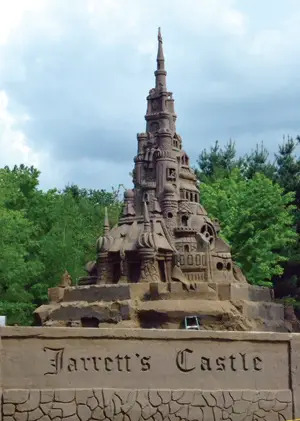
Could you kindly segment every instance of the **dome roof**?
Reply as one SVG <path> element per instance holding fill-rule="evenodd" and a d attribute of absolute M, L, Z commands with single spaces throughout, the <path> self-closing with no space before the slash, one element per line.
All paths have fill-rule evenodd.
<path fill-rule="evenodd" d="M 131 189 L 129 189 L 125 191 L 124 194 L 124 198 L 127 199 L 133 199 L 134 197 L 134 191 Z"/>

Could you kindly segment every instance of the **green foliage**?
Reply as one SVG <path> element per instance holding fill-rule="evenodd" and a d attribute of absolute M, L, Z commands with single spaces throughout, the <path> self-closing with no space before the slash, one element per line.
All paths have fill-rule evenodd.
<path fill-rule="evenodd" d="M 32 303 L 28 302 L 18 302 L 0 301 L 0 315 L 6 315 L 7 319 L 7 323 L 10 325 L 24 325 L 24 326 L 32 324 L 34 322 L 33 313 L 36 306 Z"/>
<path fill-rule="evenodd" d="M 267 150 L 262 143 L 259 145 L 257 144 L 255 149 L 249 154 L 247 154 L 242 158 L 240 158 L 243 176 L 247 179 L 250 179 L 254 177 L 256 173 L 262 173 L 267 177 L 273 180 L 275 176 L 276 172 L 276 166 L 269 161 L 269 154 Z"/>
<path fill-rule="evenodd" d="M 222 148 L 217 140 L 209 150 L 204 149 L 199 156 L 197 162 L 199 168 L 194 169 L 200 182 L 204 182 L 228 176 L 234 168 L 239 168 L 244 178 L 250 179 L 258 172 L 263 174 L 272 179 L 275 177 L 276 169 L 275 164 L 269 161 L 269 154 L 263 144 L 257 144 L 255 149 L 252 152 L 241 157 L 237 157 L 235 143 L 231 140 Z"/>
<path fill-rule="evenodd" d="M 34 308 L 47 300 L 47 291 L 49 287 L 57 285 L 64 271 L 68 270 L 74 281 L 83 274 L 83 267 L 87 261 L 95 258 L 95 248 L 96 238 L 103 232 L 104 208 L 108 206 L 108 213 L 111 224 L 116 224 L 121 208 L 119 200 L 119 191 L 107 192 L 103 190 L 91 190 L 81 189 L 76 186 L 68 186 L 61 192 L 54 189 L 44 192 L 38 189 L 38 182 L 39 172 L 32 167 L 28 168 L 22 165 L 11 170 L 6 167 L 0 171 L 0 313 L 7 315 L 8 324 L 31 324 L 33 320 L 32 313 Z"/>
<path fill-rule="evenodd" d="M 97 237 L 102 233 L 104 217 L 104 205 L 95 201 L 95 197 L 73 196 L 69 189 L 65 193 L 61 194 L 56 193 L 56 197 L 50 210 L 50 216 L 52 219 L 51 226 L 40 241 L 40 255 L 45 267 L 43 278 L 45 280 L 42 291 L 40 285 L 36 285 L 37 297 L 41 296 L 45 300 L 49 286 L 54 286 L 58 281 L 65 270 L 69 272 L 73 280 L 84 274 L 83 270 L 84 266 L 87 261 L 95 258 L 95 246 Z M 112 201 L 108 209 L 109 218 L 111 225 L 117 222 L 120 210 L 120 204 Z"/>
<path fill-rule="evenodd" d="M 224 148 L 221 148 L 218 141 L 215 142 L 214 146 L 212 146 L 208 152 L 205 148 L 201 153 L 198 158 L 197 163 L 200 169 L 195 169 L 196 174 L 199 180 L 203 182 L 208 180 L 227 176 L 231 172 L 233 168 L 239 167 L 242 165 L 242 161 L 238 160 L 236 157 L 236 152 L 235 143 L 230 140 L 225 146 Z"/>
<path fill-rule="evenodd" d="M 222 235 L 232 247 L 233 257 L 240 265 L 249 280 L 253 283 L 257 284 L 271 279 L 273 275 L 282 273 L 282 268 L 280 264 L 285 258 L 279 251 L 283 248 L 295 242 L 296 235 L 293 229 L 293 208 L 291 204 L 294 198 L 293 193 L 284 193 L 282 188 L 262 174 L 256 173 L 250 181 L 243 177 L 240 170 L 235 168 L 225 177 L 218 178 L 208 183 L 201 184 L 201 191 L 202 203 L 211 216 L 219 219 L 222 230 Z"/>
<path fill-rule="evenodd" d="M 291 291 L 295 289 L 292 280 L 295 276 L 300 287 L 300 159 L 296 152 L 299 151 L 300 136 L 295 139 L 287 137 L 279 147 L 278 153 L 271 160 L 268 152 L 262 143 L 257 145 L 253 152 L 237 158 L 234 143 L 230 142 L 221 149 L 217 141 L 208 151 L 204 150 L 199 156 L 198 161 L 198 169 L 196 169 L 196 174 L 200 182 L 208 183 L 228 177 L 234 168 L 239 168 L 241 177 L 245 180 L 251 180 L 259 173 L 263 174 L 271 180 L 279 184 L 283 189 L 285 193 L 292 192 L 294 193 L 293 203 L 296 207 L 292 210 L 294 218 L 294 228 L 298 235 L 295 243 L 289 243 L 279 250 L 273 250 L 273 253 L 278 254 L 285 260 L 280 263 L 284 271 L 282 276 L 276 275 L 272 280 L 275 287 L 275 293 L 281 296 L 289 295 Z M 232 240 L 232 247 L 236 246 L 234 237 Z M 267 280 L 261 280 L 264 284 Z M 231 204 L 231 197 L 228 198 Z M 268 218 L 267 221 L 271 224 Z"/>

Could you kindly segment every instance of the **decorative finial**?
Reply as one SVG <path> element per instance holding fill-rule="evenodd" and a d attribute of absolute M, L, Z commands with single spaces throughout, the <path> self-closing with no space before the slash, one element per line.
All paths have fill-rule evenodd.
<path fill-rule="evenodd" d="M 163 48 L 162 44 L 163 44 L 160 27 L 158 29 L 158 49 L 157 58 L 158 66 L 158 70 L 163 69 L 164 69 L 164 57 Z"/>
<path fill-rule="evenodd" d="M 105 207 L 104 225 L 104 235 L 108 234 L 108 233 L 110 229 L 108 217 L 107 207 Z"/>
<path fill-rule="evenodd" d="M 161 42 L 162 42 L 161 29 L 159 26 L 158 31 L 158 41 Z"/>
<path fill-rule="evenodd" d="M 158 29 L 158 41 L 157 62 L 157 70 L 155 71 L 156 83 L 156 89 L 159 91 L 166 91 L 166 79 L 165 62 L 163 48 L 163 44 L 160 26 Z"/>
<path fill-rule="evenodd" d="M 63 275 L 62 274 L 61 282 L 59 286 L 64 288 L 67 287 L 71 286 L 72 284 L 72 280 L 70 275 L 66 269 Z"/>

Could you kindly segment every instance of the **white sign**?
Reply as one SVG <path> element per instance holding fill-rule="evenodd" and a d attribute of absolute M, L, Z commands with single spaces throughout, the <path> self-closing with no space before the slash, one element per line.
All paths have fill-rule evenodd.
<path fill-rule="evenodd" d="M 0 326 L 6 326 L 6 316 L 0 316 Z"/>

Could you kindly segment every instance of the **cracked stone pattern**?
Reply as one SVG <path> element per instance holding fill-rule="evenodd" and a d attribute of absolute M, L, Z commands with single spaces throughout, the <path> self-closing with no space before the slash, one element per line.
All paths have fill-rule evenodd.
<path fill-rule="evenodd" d="M 235 391 L 166 390 L 89 389 L 29 390 L 22 390 L 15 389 L 3 391 L 3 404 L 2 409 L 3 421 L 104 421 L 234 421 L 284 421 L 292 419 L 292 395 L 290 390 L 274 391 L 257 391 L 253 390 Z"/>

